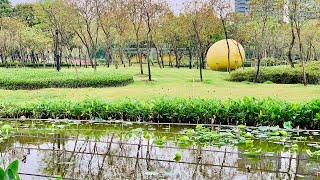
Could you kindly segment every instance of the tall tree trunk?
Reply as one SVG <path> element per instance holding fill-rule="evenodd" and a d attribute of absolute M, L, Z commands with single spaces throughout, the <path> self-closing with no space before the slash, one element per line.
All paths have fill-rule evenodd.
<path fill-rule="evenodd" d="M 240 55 L 242 65 L 243 69 L 245 69 L 244 60 L 243 56 L 240 49 L 240 45 L 238 41 L 236 43 L 239 55 Z"/>
<path fill-rule="evenodd" d="M 159 53 L 160 53 L 157 47 L 155 47 L 156 51 L 157 58 L 156 56 L 157 60 L 157 62 L 161 70 L 162 67 L 160 61 L 160 57 Z"/>
<path fill-rule="evenodd" d="M 200 52 L 200 80 L 202 83 L 203 79 L 203 70 L 204 64 L 203 66 L 204 62 L 204 53 L 201 52 L 201 49 Z"/>
<path fill-rule="evenodd" d="M 230 47 L 228 39 L 228 34 L 225 23 L 225 19 L 221 17 L 222 22 L 224 31 L 225 37 L 226 42 L 228 51 L 228 65 L 227 70 L 230 74 L 231 72 L 230 57 Z"/>
<path fill-rule="evenodd" d="M 105 58 L 105 62 L 108 68 L 111 66 L 109 64 L 110 60 L 109 47 L 109 45 L 106 45 L 106 49 Z"/>
<path fill-rule="evenodd" d="M 192 55 L 191 48 L 188 47 L 187 50 L 188 50 L 189 60 L 189 69 L 192 69 Z"/>
<path fill-rule="evenodd" d="M 81 53 L 81 49 L 79 47 L 79 59 L 80 67 L 82 67 Z"/>
<path fill-rule="evenodd" d="M 143 70 L 142 59 L 142 55 L 140 51 L 139 36 L 138 32 L 136 32 L 136 42 L 137 50 L 137 54 L 138 58 L 137 56 L 140 66 L 140 72 L 142 76 L 144 74 Z"/>
<path fill-rule="evenodd" d="M 292 57 L 292 53 L 295 41 L 295 39 L 294 26 L 293 18 L 291 15 L 290 17 L 291 33 L 291 38 L 292 36 L 290 46 L 289 45 L 288 57 L 289 64 L 290 64 L 293 69 L 294 67 L 294 65 Z"/>
<path fill-rule="evenodd" d="M 160 54 L 162 68 L 164 68 L 164 61 L 163 54 L 163 50 L 160 48 L 159 54 L 160 52 L 159 56 Z"/>
<path fill-rule="evenodd" d="M 176 66 L 179 70 L 180 67 L 179 58 L 177 47 L 176 48 L 175 46 L 174 51 L 176 62 Z"/>
<path fill-rule="evenodd" d="M 305 61 L 303 55 L 303 46 L 301 40 L 301 33 L 299 28 L 297 26 L 296 28 L 297 33 L 299 44 L 299 51 L 300 57 L 302 64 L 303 76 L 303 80 L 304 86 L 307 86 L 308 83 L 307 80 L 305 68 Z"/>
<path fill-rule="evenodd" d="M 260 65 L 262 56 L 259 52 L 258 56 L 257 69 L 257 70 L 255 78 L 254 83 L 258 83 L 258 78 L 260 71 Z"/>

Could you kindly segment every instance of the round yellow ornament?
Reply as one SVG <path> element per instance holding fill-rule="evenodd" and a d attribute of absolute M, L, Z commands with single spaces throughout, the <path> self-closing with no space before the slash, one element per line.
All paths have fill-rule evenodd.
<path fill-rule="evenodd" d="M 207 54 L 207 62 L 210 69 L 215 70 L 226 70 L 228 67 L 228 52 L 227 41 L 225 40 L 220 40 L 211 46 Z M 245 58 L 245 53 L 244 49 L 242 45 L 236 41 L 231 39 L 228 39 L 228 41 L 230 49 L 230 69 L 233 70 L 238 68 L 241 67 Z"/>

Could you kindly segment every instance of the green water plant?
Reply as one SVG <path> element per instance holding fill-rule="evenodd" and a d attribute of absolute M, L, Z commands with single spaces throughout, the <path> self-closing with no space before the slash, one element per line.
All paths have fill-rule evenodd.
<path fill-rule="evenodd" d="M 175 155 L 174 159 L 176 162 L 180 162 L 182 158 L 182 153 L 178 152 L 176 152 Z"/>
<path fill-rule="evenodd" d="M 96 118 L 108 120 L 113 119 L 118 119 L 132 121 L 137 121 L 169 123 L 211 124 L 214 118 L 215 124 L 228 125 L 240 125 L 239 129 L 245 129 L 244 123 L 248 126 L 282 126 L 288 131 L 293 127 L 297 127 L 309 129 L 320 129 L 320 124 L 317 119 L 317 115 L 320 111 L 320 99 L 316 99 L 300 103 L 285 101 L 269 98 L 264 99 L 246 98 L 235 100 L 203 99 L 193 98 L 195 99 L 161 97 L 160 98 L 144 100 L 124 99 L 113 101 L 107 101 L 100 99 L 87 99 L 75 102 L 69 101 L 64 101 L 42 100 L 36 103 L 29 103 L 21 104 L 12 102 L 0 101 L 0 117 L 5 118 L 14 118 L 24 116 L 27 118 L 46 119 L 66 119 L 89 120 L 96 120 Z M 283 121 L 290 120 L 290 122 Z"/>
<path fill-rule="evenodd" d="M 307 151 L 306 149 L 306 152 L 310 158 L 317 159 L 319 159 L 320 157 L 320 150 L 312 152 L 309 148 Z"/>
<path fill-rule="evenodd" d="M 2 126 L 1 129 L 2 132 L 8 134 L 12 132 L 13 132 L 14 128 L 10 125 L 8 124 L 6 124 Z"/>
<path fill-rule="evenodd" d="M 18 174 L 19 161 L 17 160 L 15 161 L 14 161 L 5 169 L 0 168 L 0 180 L 20 180 L 20 178 Z"/>

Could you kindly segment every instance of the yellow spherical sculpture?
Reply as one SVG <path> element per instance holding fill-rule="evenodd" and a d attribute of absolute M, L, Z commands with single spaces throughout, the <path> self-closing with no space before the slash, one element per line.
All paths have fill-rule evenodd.
<path fill-rule="evenodd" d="M 225 40 L 220 40 L 211 46 L 207 54 L 207 61 L 210 68 L 210 69 L 215 70 L 224 70 L 228 69 L 228 50 L 227 41 Z M 241 67 L 245 58 L 245 53 L 244 49 L 242 45 L 236 41 L 231 39 L 228 39 L 228 41 L 230 49 L 230 69 L 233 70 L 238 68 Z"/>

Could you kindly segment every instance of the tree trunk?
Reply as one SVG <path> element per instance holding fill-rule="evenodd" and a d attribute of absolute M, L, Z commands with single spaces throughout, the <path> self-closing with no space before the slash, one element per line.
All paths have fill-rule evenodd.
<path fill-rule="evenodd" d="M 143 70 L 142 59 L 140 50 L 139 39 L 139 35 L 137 31 L 136 34 L 136 40 L 137 52 L 137 56 L 140 66 L 140 72 L 142 76 L 144 74 Z"/>
<path fill-rule="evenodd" d="M 303 76 L 303 80 L 304 86 L 307 86 L 308 83 L 307 80 L 305 68 L 305 61 L 303 55 L 303 46 L 301 41 L 301 37 L 300 30 L 298 27 L 296 27 L 297 33 L 299 44 L 299 51 L 300 57 L 302 64 Z"/>
<path fill-rule="evenodd" d="M 200 80 L 202 83 L 203 79 L 203 70 L 204 64 L 203 66 L 204 62 L 204 53 L 201 52 L 201 49 L 200 52 Z"/>
<path fill-rule="evenodd" d="M 162 67 L 160 62 L 160 58 L 159 53 L 160 53 L 157 47 L 155 47 L 156 51 L 157 58 L 156 56 L 157 60 L 157 62 L 161 70 Z"/>
<path fill-rule="evenodd" d="M 188 49 L 189 59 L 189 69 L 192 69 L 192 53 L 190 48 L 188 46 L 187 51 Z"/>
<path fill-rule="evenodd" d="M 231 69 L 230 65 L 231 67 L 230 62 L 230 47 L 228 39 L 228 34 L 225 23 L 225 20 L 221 17 L 222 22 L 225 36 L 226 44 L 227 42 L 228 56 L 228 65 L 227 70 L 230 74 L 231 71 Z"/>
<path fill-rule="evenodd" d="M 176 62 L 176 67 L 179 69 L 180 68 L 179 57 L 177 48 L 175 46 L 174 51 Z"/>
<path fill-rule="evenodd" d="M 262 57 L 261 54 L 258 54 L 257 70 L 255 78 L 254 83 L 258 83 L 258 77 L 260 72 L 260 68 L 261 58 Z"/>
<path fill-rule="evenodd" d="M 164 68 L 164 60 L 163 55 L 163 51 L 160 47 L 160 52 L 159 50 L 160 55 L 159 53 L 161 60 L 162 68 Z"/>
<path fill-rule="evenodd" d="M 288 58 L 289 64 L 290 64 L 293 69 L 294 67 L 294 65 L 292 57 L 292 53 L 295 41 L 295 37 L 296 39 L 294 31 L 293 17 L 291 15 L 290 17 L 291 33 L 292 38 L 291 41 L 289 48 L 288 54 Z"/>
<path fill-rule="evenodd" d="M 109 45 L 106 45 L 106 49 L 105 58 L 105 62 L 108 68 L 111 66 L 109 64 L 110 60 L 109 47 Z"/>

